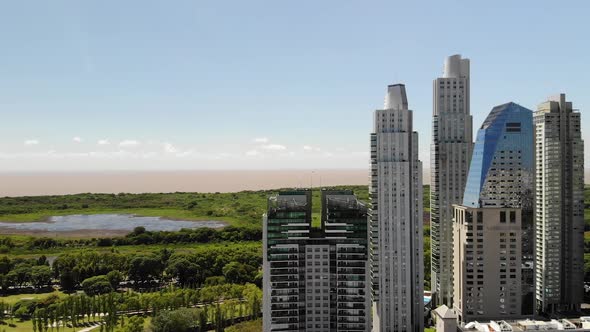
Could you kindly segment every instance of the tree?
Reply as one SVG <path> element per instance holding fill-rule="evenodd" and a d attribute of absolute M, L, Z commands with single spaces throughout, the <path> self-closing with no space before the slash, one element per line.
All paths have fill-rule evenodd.
<path fill-rule="evenodd" d="M 112 287 L 107 276 L 101 275 L 99 276 L 91 277 L 84 280 L 81 285 L 84 291 L 87 295 L 91 296 L 109 293 L 113 291 Z"/>
<path fill-rule="evenodd" d="M 132 259 L 129 264 L 129 268 L 128 275 L 131 280 L 142 283 L 153 279 L 161 275 L 162 271 L 162 266 L 159 256 L 158 258 L 149 256 L 140 256 Z"/>
<path fill-rule="evenodd" d="M 144 323 L 144 319 L 140 316 L 131 316 L 127 325 L 124 329 L 125 332 L 142 332 L 144 331 L 143 327 Z"/>
<path fill-rule="evenodd" d="M 4 256 L 0 258 L 0 274 L 6 274 L 10 271 L 11 267 L 11 260 L 6 256 Z"/>
<path fill-rule="evenodd" d="M 166 270 L 166 273 L 173 277 L 177 279 L 180 284 L 184 286 L 193 284 L 193 285 L 202 283 L 204 279 L 202 272 L 202 268 L 183 257 L 178 257 L 172 260 L 171 260 Z"/>
<path fill-rule="evenodd" d="M 124 278 L 122 273 L 118 270 L 114 270 L 109 272 L 106 276 L 113 290 L 116 290 L 121 282 L 122 282 Z"/>
<path fill-rule="evenodd" d="M 11 280 L 13 284 L 19 286 L 19 287 L 30 282 L 31 275 L 30 271 L 31 267 L 30 265 L 25 263 L 21 263 L 16 266 L 7 274 L 7 278 Z"/>
<path fill-rule="evenodd" d="M 257 287 L 253 284 L 247 283 L 244 288 L 242 292 L 242 298 L 244 298 L 247 304 L 248 315 L 253 318 L 258 316 L 260 312 L 260 308 L 262 299 L 262 291 Z"/>
<path fill-rule="evenodd" d="M 17 317 L 23 319 L 27 319 L 31 317 L 35 310 L 37 306 L 37 301 L 32 299 L 23 299 L 15 303 L 12 309 L 13 314 Z"/>
<path fill-rule="evenodd" d="M 132 235 L 137 236 L 146 232 L 146 228 L 142 226 L 137 226 L 139 227 L 135 227 L 132 233 Z"/>
<path fill-rule="evenodd" d="M 52 276 L 52 272 L 50 267 L 45 265 L 40 265 L 38 266 L 32 266 L 30 273 L 30 278 L 31 282 L 35 287 L 40 288 L 47 286 L 51 284 Z"/>
<path fill-rule="evenodd" d="M 255 269 L 251 266 L 237 262 L 230 262 L 223 267 L 223 274 L 228 282 L 233 283 L 244 283 L 253 279 L 252 274 Z"/>
<path fill-rule="evenodd" d="M 182 308 L 175 310 L 162 310 L 154 317 L 151 323 L 152 332 L 187 332 L 195 330 L 196 324 L 199 320 L 199 313 L 197 309 Z"/>

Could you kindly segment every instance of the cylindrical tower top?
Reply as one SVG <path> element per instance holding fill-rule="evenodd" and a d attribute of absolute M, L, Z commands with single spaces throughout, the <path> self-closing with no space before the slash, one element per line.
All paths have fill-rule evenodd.
<path fill-rule="evenodd" d="M 444 63 L 443 76 L 445 78 L 469 78 L 469 59 L 462 59 L 460 54 L 456 54 L 458 55 L 453 55 L 446 58 Z"/>

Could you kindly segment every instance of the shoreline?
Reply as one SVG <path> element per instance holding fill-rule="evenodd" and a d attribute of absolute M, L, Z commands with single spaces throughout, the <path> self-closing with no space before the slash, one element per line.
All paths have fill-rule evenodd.
<path fill-rule="evenodd" d="M 0 227 L 0 234 L 5 235 L 25 235 L 37 237 L 54 237 L 79 238 L 110 237 L 123 236 L 133 232 L 133 229 L 124 230 L 120 229 L 84 229 L 84 228 L 73 230 L 41 230 L 21 229 L 9 227 Z M 196 229 L 199 228 L 221 229 L 230 225 L 229 221 L 204 219 L 200 220 L 188 220 L 185 218 L 173 218 L 162 216 L 146 216 L 130 213 L 117 213 L 116 215 L 121 215 L 130 216 L 130 218 L 139 217 L 153 217 L 160 220 L 184 222 L 192 224 L 203 222 L 214 222 L 220 226 L 213 227 L 205 226 L 192 228 L 187 226 L 186 228 Z M 5 224 L 38 223 L 42 222 L 49 223 L 55 223 L 55 221 L 50 221 L 50 219 L 57 216 L 47 216 L 38 221 L 22 222 L 0 221 L 0 224 Z M 81 214 L 75 213 L 68 216 L 72 216 L 109 215 L 115 215 L 114 213 Z"/>
<path fill-rule="evenodd" d="M 0 173 L 0 181 L 3 185 L 0 189 L 0 196 L 7 197 L 59 195 L 87 193 L 106 193 L 110 194 L 125 193 L 162 193 L 185 192 L 212 193 L 218 192 L 227 193 L 276 189 L 281 188 L 315 188 L 327 186 L 346 185 L 369 185 L 369 169 L 318 169 L 316 170 L 248 170 L 234 171 L 226 170 L 204 171 L 123 171 L 95 172 Z"/>

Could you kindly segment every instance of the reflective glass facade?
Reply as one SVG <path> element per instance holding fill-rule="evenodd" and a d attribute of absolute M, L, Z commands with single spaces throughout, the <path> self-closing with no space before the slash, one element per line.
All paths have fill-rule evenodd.
<path fill-rule="evenodd" d="M 521 308 L 515 311 L 520 315 L 527 316 L 533 314 L 534 302 L 534 278 L 529 266 L 533 266 L 534 258 L 533 208 L 534 202 L 534 168 L 534 127 L 532 117 L 532 111 L 514 103 L 508 103 L 494 107 L 478 131 L 471 161 L 464 195 L 463 206 L 478 209 L 505 209 L 510 212 L 510 223 L 513 219 L 513 215 L 521 219 L 518 235 L 523 240 L 513 251 L 519 255 L 523 265 L 520 276 L 517 272 L 518 282 L 521 298 Z M 484 221 L 484 227 L 491 226 L 496 220 Z M 493 251 L 483 250 L 493 255 Z M 507 313 L 514 312 L 510 309 Z"/>
<path fill-rule="evenodd" d="M 502 207 L 523 208 L 523 210 L 532 210 L 534 170 L 534 140 L 532 116 L 532 111 L 514 103 L 507 103 L 493 108 L 478 132 L 474 148 L 464 196 L 463 205 L 469 207 Z"/>

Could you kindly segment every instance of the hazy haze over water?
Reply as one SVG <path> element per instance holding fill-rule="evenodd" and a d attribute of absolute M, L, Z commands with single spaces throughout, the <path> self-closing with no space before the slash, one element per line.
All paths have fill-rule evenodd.
<path fill-rule="evenodd" d="M 0 196 L 23 196 L 86 193 L 117 193 L 121 192 L 132 193 L 155 192 L 232 192 L 244 190 L 278 189 L 278 188 L 320 186 L 320 181 L 322 186 L 345 185 L 368 185 L 369 171 L 364 169 L 336 170 L 320 169 L 318 170 L 232 170 L 164 171 L 120 171 L 98 172 L 62 172 L 0 173 Z"/>

